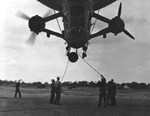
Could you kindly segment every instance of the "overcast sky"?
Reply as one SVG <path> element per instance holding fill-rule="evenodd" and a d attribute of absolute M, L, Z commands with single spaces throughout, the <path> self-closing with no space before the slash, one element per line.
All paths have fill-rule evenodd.
<path fill-rule="evenodd" d="M 26 40 L 29 38 L 30 32 L 27 25 L 28 22 L 19 18 L 15 16 L 18 10 L 23 12 L 31 16 L 38 14 L 39 15 L 43 15 L 50 9 L 35 0 L 6 0 L 0 3 L 0 12 L 1 16 L 0 21 L 0 36 L 1 34 L 0 43 L 0 79 L 15 80 L 22 79 L 26 82 L 36 82 L 34 81 L 50 82 L 51 79 L 63 75 L 68 60 L 65 54 L 65 45 L 63 40 L 57 37 L 53 36 L 47 38 L 45 33 L 40 33 L 34 46 L 30 46 L 26 44 Z M 122 0 L 123 6 L 122 13 L 122 17 L 126 24 L 126 29 L 137 39 L 135 40 L 131 39 L 123 33 L 122 33 L 117 36 L 115 36 L 111 33 L 107 35 L 107 39 L 103 39 L 102 37 L 98 37 L 90 41 L 88 52 L 87 51 L 88 57 L 84 59 L 109 80 L 113 77 L 116 82 L 132 82 L 132 81 L 149 83 L 150 81 L 150 27 L 150 14 L 149 16 L 150 0 L 144 0 L 144 2 L 140 0 Z M 91 81 L 98 81 L 101 77 L 93 70 L 80 58 L 75 64 L 69 63 L 68 69 L 64 78 L 63 81 L 80 81 L 84 80 Z M 111 19 L 116 15 L 118 10 L 119 4 L 121 0 L 119 0 L 111 5 L 102 9 L 100 12 L 102 15 L 107 17 Z M 59 31 L 58 26 L 55 19 L 54 21 L 47 23 L 47 27 L 54 30 Z M 96 31 L 103 28 L 108 25 L 98 20 L 96 25 L 95 30 Z M 83 53 L 80 49 L 78 53 Z"/>

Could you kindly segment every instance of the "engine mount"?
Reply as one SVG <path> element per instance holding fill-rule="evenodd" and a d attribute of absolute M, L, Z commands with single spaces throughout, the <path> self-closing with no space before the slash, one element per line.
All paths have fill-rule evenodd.
<path fill-rule="evenodd" d="M 116 35 L 124 30 L 125 26 L 124 22 L 121 18 L 117 17 L 114 17 L 109 24 L 109 27 L 114 34 Z"/>
<path fill-rule="evenodd" d="M 43 18 L 37 15 L 32 17 L 31 17 L 29 21 L 28 25 L 31 31 L 32 31 L 38 34 L 38 33 L 42 32 L 45 28 L 45 22 Z"/>

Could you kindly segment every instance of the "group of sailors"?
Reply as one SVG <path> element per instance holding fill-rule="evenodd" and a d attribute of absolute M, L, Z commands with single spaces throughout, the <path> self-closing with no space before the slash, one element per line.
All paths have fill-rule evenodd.
<path fill-rule="evenodd" d="M 114 106 L 116 105 L 116 97 L 115 99 L 116 93 L 116 84 L 115 84 L 113 79 L 112 79 L 107 83 L 106 84 L 106 80 L 104 76 L 102 75 L 101 74 L 101 79 L 98 84 L 100 95 L 99 93 L 99 98 L 98 107 L 100 107 L 103 99 L 104 103 L 104 107 L 106 108 L 107 105 Z M 53 78 L 51 81 L 52 81 L 51 86 L 51 92 L 50 99 L 49 103 L 58 105 L 60 104 L 61 90 L 61 85 L 60 78 L 58 75 L 56 82 Z M 21 93 L 19 88 L 20 84 L 20 81 L 18 81 L 18 83 L 16 85 L 16 89 L 15 96 L 13 97 L 17 97 L 17 93 L 19 93 L 19 97 L 21 98 Z"/>
<path fill-rule="evenodd" d="M 60 101 L 61 93 L 61 85 L 60 78 L 58 75 L 56 82 L 53 78 L 51 81 L 52 81 L 51 86 L 51 90 L 50 101 L 48 101 L 52 104 L 56 104 L 59 105 Z M 21 98 L 20 83 L 20 79 L 16 84 L 15 88 L 16 88 L 14 97 L 16 98 L 18 93 L 20 98 Z"/>
<path fill-rule="evenodd" d="M 99 100 L 98 107 L 100 107 L 102 102 L 102 98 L 104 102 L 104 106 L 106 109 L 107 105 L 113 106 L 116 106 L 116 97 L 115 99 L 116 93 L 116 84 L 115 84 L 113 79 L 112 79 L 107 83 L 106 84 L 106 80 L 104 76 L 102 74 L 101 77 L 101 81 L 99 81 L 98 85 L 100 94 L 99 95 Z"/>
<path fill-rule="evenodd" d="M 53 78 L 51 81 L 52 81 L 51 86 L 51 90 L 50 103 L 53 104 L 59 105 L 60 101 L 61 93 L 61 86 L 60 77 L 57 77 L 57 78 L 56 82 Z"/>

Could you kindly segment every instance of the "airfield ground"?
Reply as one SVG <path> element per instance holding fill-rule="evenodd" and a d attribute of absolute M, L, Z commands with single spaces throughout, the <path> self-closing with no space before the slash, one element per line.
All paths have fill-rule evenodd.
<path fill-rule="evenodd" d="M 0 116 L 149 116 L 150 114 L 150 90 L 121 90 L 117 91 L 117 106 L 115 107 L 109 106 L 105 109 L 102 105 L 99 109 L 97 106 L 98 102 L 98 93 L 99 95 L 98 89 L 94 88 L 74 88 L 70 90 L 66 88 L 63 89 L 62 94 L 61 101 L 60 105 L 49 104 L 49 100 L 50 90 L 48 89 L 41 89 L 25 88 L 21 88 L 22 96 L 22 98 L 14 98 L 14 88 L 10 87 L 8 87 L 0 86 Z"/>

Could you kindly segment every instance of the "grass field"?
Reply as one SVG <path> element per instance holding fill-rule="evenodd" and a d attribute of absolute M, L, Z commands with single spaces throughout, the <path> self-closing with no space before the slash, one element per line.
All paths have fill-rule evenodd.
<path fill-rule="evenodd" d="M 98 103 L 98 93 L 99 95 L 98 89 L 94 88 L 76 88 L 69 90 L 67 88 L 63 88 L 62 93 L 60 105 L 49 104 L 50 89 L 37 89 L 25 88 L 21 88 L 22 98 L 14 98 L 14 92 L 15 88 L 9 87 L 0 86 L 0 116 L 149 116 L 150 114 L 150 90 L 122 90 L 117 91 L 117 95 L 116 98 L 117 102 L 117 106 L 115 107 L 109 106 L 105 109 L 102 105 L 100 108 L 97 107 Z"/>

